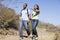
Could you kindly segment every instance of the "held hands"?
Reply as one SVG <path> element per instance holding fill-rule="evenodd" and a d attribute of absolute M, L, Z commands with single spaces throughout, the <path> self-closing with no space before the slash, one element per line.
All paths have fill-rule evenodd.
<path fill-rule="evenodd" d="M 28 18 L 28 22 L 32 21 L 31 20 L 31 16 L 29 14 Z"/>

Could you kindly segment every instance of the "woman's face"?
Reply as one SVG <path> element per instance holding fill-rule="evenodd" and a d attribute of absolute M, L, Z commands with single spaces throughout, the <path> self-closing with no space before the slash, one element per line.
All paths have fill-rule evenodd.
<path fill-rule="evenodd" d="M 35 4 L 34 9 L 37 9 L 37 5 L 36 6 Z"/>

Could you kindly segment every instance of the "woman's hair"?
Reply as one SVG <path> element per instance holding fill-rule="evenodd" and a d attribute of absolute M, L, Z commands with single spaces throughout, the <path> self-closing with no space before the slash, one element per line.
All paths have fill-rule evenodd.
<path fill-rule="evenodd" d="M 39 11 L 39 7 L 38 4 L 33 5 L 38 7 L 37 8 Z"/>

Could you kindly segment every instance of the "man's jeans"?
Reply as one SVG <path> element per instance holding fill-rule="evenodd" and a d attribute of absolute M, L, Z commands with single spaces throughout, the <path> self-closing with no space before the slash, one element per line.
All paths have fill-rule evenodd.
<path fill-rule="evenodd" d="M 28 35 L 30 35 L 30 31 L 28 27 L 28 23 L 27 25 L 28 21 L 22 20 L 20 20 L 20 29 L 19 27 L 20 31 L 19 29 L 20 33 L 20 37 L 23 38 L 23 26 L 26 30 Z"/>
<path fill-rule="evenodd" d="M 32 35 L 36 35 L 37 38 L 38 36 L 36 28 L 38 24 L 39 21 L 37 20 L 33 20 L 31 21 L 32 23 Z"/>

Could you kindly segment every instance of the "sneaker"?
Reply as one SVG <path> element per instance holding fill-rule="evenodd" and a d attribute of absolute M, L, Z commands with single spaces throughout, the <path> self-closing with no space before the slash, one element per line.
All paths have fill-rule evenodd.
<path fill-rule="evenodd" d="M 37 36 L 36 38 L 35 36 L 35 40 L 38 40 Z"/>
<path fill-rule="evenodd" d="M 21 37 L 20 40 L 23 40 Z"/>
<path fill-rule="evenodd" d="M 38 35 L 35 36 L 38 37 Z"/>
<path fill-rule="evenodd" d="M 37 35 L 33 35 L 34 39 L 36 36 Z"/>
<path fill-rule="evenodd" d="M 33 35 L 32 38 L 34 40 L 35 39 L 35 35 Z"/>
<path fill-rule="evenodd" d="M 38 40 L 38 36 L 37 38 L 36 35 L 33 35 L 32 39 L 34 40 Z"/>
<path fill-rule="evenodd" d="M 34 38 L 31 40 L 38 40 L 38 38 Z"/>

